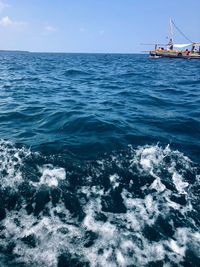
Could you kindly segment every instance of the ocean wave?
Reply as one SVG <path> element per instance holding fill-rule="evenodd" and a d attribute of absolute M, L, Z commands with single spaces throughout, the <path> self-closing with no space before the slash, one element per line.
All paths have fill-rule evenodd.
<path fill-rule="evenodd" d="M 67 69 L 69 70 L 65 70 L 63 74 L 65 76 L 69 76 L 71 78 L 74 76 L 86 76 L 91 75 L 91 74 L 85 71 L 83 71 L 76 69 Z"/>
<path fill-rule="evenodd" d="M 1 140 L 0 145 L 0 241 L 0 265 L 12 265 L 25 264 L 25 266 L 119 266 L 147 266 L 158 264 L 163 266 L 186 265 L 198 266 L 200 255 L 199 226 L 199 193 L 200 167 L 180 152 L 172 150 L 170 146 L 148 145 L 139 147 L 135 149 L 130 145 L 126 150 L 117 151 L 93 161 L 66 158 L 55 155 L 46 156 L 23 147 L 19 147 L 9 141 Z"/>

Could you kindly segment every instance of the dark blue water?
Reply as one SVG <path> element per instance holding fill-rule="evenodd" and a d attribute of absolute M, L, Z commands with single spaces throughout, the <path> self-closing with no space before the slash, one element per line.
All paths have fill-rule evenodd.
<path fill-rule="evenodd" d="M 38 53 L 0 53 L 0 226 L 0 266 L 22 266 L 26 267 L 47 266 L 53 267 L 78 266 L 199 266 L 200 258 L 200 189 L 199 185 L 200 175 L 200 60 L 150 59 L 145 55 L 46 54 Z"/>

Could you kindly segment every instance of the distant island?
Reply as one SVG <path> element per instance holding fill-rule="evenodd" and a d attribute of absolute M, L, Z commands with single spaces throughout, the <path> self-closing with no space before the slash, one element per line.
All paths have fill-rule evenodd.
<path fill-rule="evenodd" d="M 0 50 L 0 54 L 1 52 L 12 53 L 30 53 L 30 51 L 26 51 L 16 50 Z"/>

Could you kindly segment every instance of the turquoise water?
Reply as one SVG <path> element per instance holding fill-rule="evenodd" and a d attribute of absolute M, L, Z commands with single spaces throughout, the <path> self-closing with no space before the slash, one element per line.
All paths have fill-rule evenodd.
<path fill-rule="evenodd" d="M 198 266 L 200 258 L 199 192 L 200 164 L 200 89 L 199 61 L 164 59 L 150 59 L 145 55 L 77 54 L 9 53 L 0 53 L 0 80 L 0 238 L 0 266 L 169 266 Z"/>

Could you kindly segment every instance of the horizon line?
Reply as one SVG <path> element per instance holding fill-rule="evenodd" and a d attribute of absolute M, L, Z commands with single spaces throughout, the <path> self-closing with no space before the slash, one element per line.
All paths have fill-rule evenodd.
<path fill-rule="evenodd" d="M 60 54 L 58 53 L 62 54 L 60 53 L 67 54 L 144 54 L 144 52 L 143 51 L 139 52 L 75 52 L 59 51 L 37 51 L 21 50 L 12 50 L 0 49 L 0 52 L 15 52 L 32 53 L 55 53 Z"/>

